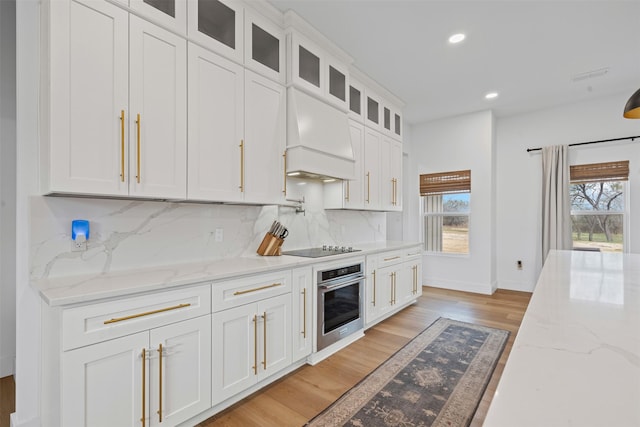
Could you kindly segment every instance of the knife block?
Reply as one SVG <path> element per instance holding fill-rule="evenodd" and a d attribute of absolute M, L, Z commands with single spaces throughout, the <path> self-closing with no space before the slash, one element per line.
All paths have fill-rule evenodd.
<path fill-rule="evenodd" d="M 284 241 L 284 240 L 272 234 L 267 232 L 257 250 L 257 254 L 264 256 L 277 256 L 281 255 L 281 247 Z"/>

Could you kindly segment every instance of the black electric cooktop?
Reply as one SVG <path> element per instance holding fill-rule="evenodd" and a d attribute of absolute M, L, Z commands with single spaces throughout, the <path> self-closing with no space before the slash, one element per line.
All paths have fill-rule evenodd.
<path fill-rule="evenodd" d="M 359 252 L 360 250 L 351 248 L 351 247 L 324 246 L 324 247 L 311 248 L 295 250 L 287 251 L 282 252 L 283 255 L 287 255 L 303 257 L 316 258 L 327 256 L 349 253 L 354 252 Z"/>

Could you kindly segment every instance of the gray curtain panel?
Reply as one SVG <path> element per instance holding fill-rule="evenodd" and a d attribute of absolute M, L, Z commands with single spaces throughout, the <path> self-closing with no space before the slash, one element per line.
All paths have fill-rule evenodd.
<path fill-rule="evenodd" d="M 556 249 L 561 250 L 572 249 L 571 222 L 570 212 L 568 146 L 563 145 L 543 147 L 542 150 L 542 235 L 542 259 L 545 260 L 549 250 Z"/>

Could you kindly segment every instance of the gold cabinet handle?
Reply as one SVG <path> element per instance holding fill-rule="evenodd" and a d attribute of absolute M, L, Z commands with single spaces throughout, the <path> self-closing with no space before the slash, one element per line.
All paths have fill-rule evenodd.
<path fill-rule="evenodd" d="M 394 206 L 397 206 L 398 204 L 398 187 L 397 189 L 398 179 L 396 178 L 394 178 Z"/>
<path fill-rule="evenodd" d="M 399 256 L 395 256 L 390 258 L 386 258 L 384 259 L 385 263 L 387 261 L 396 260 L 394 259 L 398 259 L 401 257 Z"/>
<path fill-rule="evenodd" d="M 146 427 L 146 348 L 143 347 L 141 356 L 142 362 L 142 416 L 140 420 L 142 423 L 142 427 Z"/>
<path fill-rule="evenodd" d="M 366 173 L 367 183 L 367 195 L 366 202 L 369 203 L 370 203 L 370 172 L 368 172 Z"/>
<path fill-rule="evenodd" d="M 254 375 L 258 375 L 257 350 L 257 315 L 254 315 L 253 319 L 254 327 L 254 366 L 253 364 Z"/>
<path fill-rule="evenodd" d="M 189 303 L 185 303 L 183 304 L 179 304 L 175 306 L 163 308 L 151 311 L 131 315 L 117 318 L 114 318 L 104 321 L 103 324 L 110 324 L 141 317 L 159 313 L 184 308 L 192 305 Z"/>
<path fill-rule="evenodd" d="M 376 304 L 376 271 L 375 269 L 372 273 L 373 283 L 373 299 L 372 304 L 375 308 Z"/>
<path fill-rule="evenodd" d="M 137 176 L 136 174 L 137 183 L 140 183 L 141 179 L 141 161 L 140 156 L 141 158 L 141 120 L 140 115 L 138 112 L 136 121 L 137 129 Z"/>
<path fill-rule="evenodd" d="M 266 312 L 263 312 L 263 361 L 262 363 L 265 371 L 267 368 L 267 319 Z"/>
<path fill-rule="evenodd" d="M 287 159 L 286 150 L 283 154 L 283 185 L 283 192 L 286 197 L 287 191 L 287 179 L 286 181 L 287 175 L 286 171 L 287 169 Z"/>
<path fill-rule="evenodd" d="M 120 176 L 121 178 L 121 182 L 125 182 L 125 111 L 121 110 L 120 120 L 121 122 L 121 172 Z"/>
<path fill-rule="evenodd" d="M 303 330 L 302 332 L 303 338 L 306 338 L 306 292 L 306 288 L 303 288 L 302 292 L 303 298 Z"/>
<path fill-rule="evenodd" d="M 391 180 L 392 190 L 392 192 L 391 205 L 395 205 L 395 180 L 393 177 Z"/>
<path fill-rule="evenodd" d="M 240 151 L 240 184 L 239 188 L 241 192 L 244 192 L 244 162 L 245 164 L 244 157 L 244 140 L 241 140 L 240 145 L 239 143 Z"/>
<path fill-rule="evenodd" d="M 275 287 L 282 286 L 282 283 L 273 283 L 273 284 L 260 287 L 246 290 L 238 291 L 234 292 L 234 296 L 250 293 L 258 291 Z"/>
<path fill-rule="evenodd" d="M 348 202 L 350 198 L 350 181 L 347 180 L 345 183 L 346 188 L 345 195 L 345 201 L 347 201 Z"/>
<path fill-rule="evenodd" d="M 391 278 L 391 305 L 394 305 L 396 302 L 395 295 L 396 297 L 396 274 L 397 273 L 393 272 L 390 274 Z"/>
<path fill-rule="evenodd" d="M 163 347 L 161 342 L 158 347 L 159 359 L 159 408 L 157 412 L 159 418 L 159 422 L 162 423 L 162 406 L 163 398 L 162 400 L 163 390 L 162 372 L 163 354 Z"/>

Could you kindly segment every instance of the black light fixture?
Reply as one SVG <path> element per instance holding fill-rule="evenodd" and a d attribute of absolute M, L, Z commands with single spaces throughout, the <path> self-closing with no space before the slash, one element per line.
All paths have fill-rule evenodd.
<path fill-rule="evenodd" d="M 626 104 L 624 110 L 624 114 L 623 114 L 625 118 L 636 119 L 640 119 L 640 89 L 634 93 L 629 99 Z"/>

